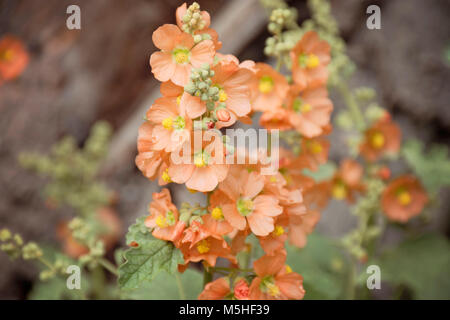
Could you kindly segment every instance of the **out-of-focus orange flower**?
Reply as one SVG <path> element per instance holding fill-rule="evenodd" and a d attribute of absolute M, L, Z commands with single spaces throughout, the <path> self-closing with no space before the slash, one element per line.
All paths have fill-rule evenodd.
<path fill-rule="evenodd" d="M 186 142 L 190 140 L 192 125 L 192 121 L 187 117 L 180 113 L 180 109 L 176 101 L 176 99 L 168 97 L 163 97 L 156 100 L 146 113 L 147 120 L 154 125 L 152 132 L 153 149 L 157 151 L 164 150 L 167 152 L 171 152 L 177 149 Z"/>
<path fill-rule="evenodd" d="M 297 273 L 293 272 L 289 266 L 285 265 L 286 257 L 286 252 L 280 252 L 273 256 L 268 256 L 266 255 L 255 261 L 254 265 L 254 269 L 257 276 L 253 280 L 250 287 L 249 299 L 254 300 L 283 300 L 294 299 L 299 300 L 304 297 L 305 291 L 303 288 L 303 277 Z"/>
<path fill-rule="evenodd" d="M 0 39 L 0 83 L 4 81 L 11 80 L 19 76 L 23 72 L 27 65 L 29 61 L 29 56 L 21 40 L 11 35 L 6 35 Z"/>
<path fill-rule="evenodd" d="M 181 86 L 185 86 L 188 81 L 192 67 L 198 68 L 206 63 L 211 64 L 215 53 L 213 41 L 209 40 L 203 40 L 196 45 L 192 35 L 182 32 L 176 25 L 166 24 L 157 29 L 153 34 L 152 38 L 156 47 L 161 50 L 152 54 L 150 60 L 150 64 L 155 78 L 163 82 L 170 80 L 177 85 Z"/>
<path fill-rule="evenodd" d="M 290 52 L 292 63 L 292 73 L 294 82 L 302 88 L 309 87 L 316 87 L 324 85 L 328 78 L 328 73 L 327 66 L 330 60 L 330 47 L 327 42 L 320 39 L 316 32 L 312 31 L 308 31 Z"/>
<path fill-rule="evenodd" d="M 381 166 L 383 167 L 379 168 L 376 174 L 377 174 L 377 176 L 384 180 L 390 179 L 391 173 L 390 169 L 386 166 Z"/>
<path fill-rule="evenodd" d="M 172 203 L 169 189 L 163 188 L 160 193 L 153 193 L 153 200 L 150 204 L 149 209 L 150 214 L 145 221 L 145 226 L 153 230 L 152 235 L 156 238 L 174 242 L 180 239 L 185 227 L 185 223 L 179 220 L 179 214 L 176 206 Z"/>
<path fill-rule="evenodd" d="M 407 221 L 411 218 L 420 214 L 428 201 L 428 196 L 417 178 L 410 175 L 404 175 L 395 179 L 387 186 L 382 195 L 381 202 L 384 213 L 391 220 L 401 222 L 403 223 Z"/>
<path fill-rule="evenodd" d="M 339 200 L 345 199 L 350 202 L 354 202 L 354 192 L 362 192 L 365 188 L 363 184 L 362 185 L 363 170 L 362 166 L 357 162 L 351 159 L 346 159 L 341 162 L 339 169 L 332 179 L 330 183 L 331 192 L 331 196 Z"/>
<path fill-rule="evenodd" d="M 304 136 L 308 138 L 316 137 L 325 133 L 327 125 L 329 125 L 331 113 L 333 109 L 333 105 L 331 101 L 328 97 L 328 92 L 325 86 L 317 87 L 308 86 L 303 88 L 298 85 L 291 86 L 285 102 L 285 107 L 287 108 L 288 112 L 287 116 L 293 128 Z"/>
<path fill-rule="evenodd" d="M 381 156 L 387 153 L 394 153 L 399 151 L 401 140 L 401 132 L 399 127 L 393 122 L 388 117 L 387 119 L 383 118 L 378 121 L 370 128 L 365 132 L 364 136 L 364 140 L 360 147 L 361 153 L 366 160 L 371 161 L 375 161 Z"/>
<path fill-rule="evenodd" d="M 242 169 L 238 175 L 229 174 L 225 180 L 219 184 L 219 189 L 228 196 L 230 202 L 222 206 L 224 218 L 234 227 L 240 230 L 244 230 L 248 225 L 254 234 L 260 236 L 265 236 L 274 230 L 274 218 L 282 213 L 282 209 L 279 205 L 276 197 L 269 195 L 259 195 L 264 186 L 264 177 L 255 172 L 249 173 L 246 169 Z"/>
<path fill-rule="evenodd" d="M 96 214 L 96 218 L 105 229 L 100 237 L 100 239 L 104 244 L 106 250 L 111 250 L 118 240 L 121 232 L 122 224 L 116 212 L 111 207 L 103 207 L 98 210 Z M 73 236 L 68 226 L 68 222 L 61 222 L 57 228 L 57 237 L 63 241 L 63 251 L 72 258 L 77 258 L 89 252 L 89 248 L 86 246 L 78 242 Z"/>
<path fill-rule="evenodd" d="M 255 67 L 257 71 L 255 81 L 252 82 L 252 90 L 254 99 L 252 107 L 256 111 L 267 111 L 278 107 L 282 104 L 287 92 L 288 92 L 289 88 L 288 82 L 284 76 L 275 70 L 270 65 L 263 63 L 256 63 Z"/>

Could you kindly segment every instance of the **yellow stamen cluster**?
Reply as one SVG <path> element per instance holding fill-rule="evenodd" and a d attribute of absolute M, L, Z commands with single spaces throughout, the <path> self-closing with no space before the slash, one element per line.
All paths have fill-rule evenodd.
<path fill-rule="evenodd" d="M 194 155 L 194 163 L 196 167 L 201 168 L 206 166 L 207 165 L 206 156 L 204 153 L 205 152 L 200 152 Z"/>
<path fill-rule="evenodd" d="M 274 283 L 268 282 L 270 283 L 266 283 L 266 286 L 268 294 L 274 297 L 276 297 L 280 295 L 280 291 L 278 287 Z"/>
<path fill-rule="evenodd" d="M 209 240 L 204 239 L 199 242 L 196 247 L 197 247 L 197 251 L 201 254 L 202 254 L 206 253 L 210 251 L 210 245 L 208 241 Z"/>
<path fill-rule="evenodd" d="M 253 210 L 253 202 L 251 199 L 247 199 L 241 198 L 237 201 L 237 208 L 239 212 L 242 216 L 248 216 Z"/>
<path fill-rule="evenodd" d="M 318 67 L 320 63 L 319 58 L 314 54 L 310 54 L 308 57 L 306 64 L 306 67 L 312 69 Z"/>
<path fill-rule="evenodd" d="M 383 134 L 379 132 L 375 132 L 377 133 L 372 134 L 370 138 L 370 143 L 373 148 L 378 149 L 382 148 L 384 146 L 385 142 L 385 138 Z"/>
<path fill-rule="evenodd" d="M 275 226 L 273 233 L 274 236 L 279 236 L 283 235 L 285 231 L 283 227 L 281 226 Z"/>
<path fill-rule="evenodd" d="M 222 220 L 224 218 L 222 209 L 220 207 L 216 207 L 212 210 L 211 214 L 212 218 L 216 220 Z"/>
<path fill-rule="evenodd" d="M 180 105 L 182 95 L 179 95 L 176 99 L 177 106 L 178 105 Z"/>
<path fill-rule="evenodd" d="M 315 141 L 314 141 L 309 144 L 309 150 L 314 154 L 318 154 L 322 153 L 323 149 L 322 145 L 319 142 Z"/>
<path fill-rule="evenodd" d="M 410 204 L 412 199 L 410 193 L 407 191 L 401 191 L 397 196 L 397 200 L 401 205 L 406 206 Z"/>
<path fill-rule="evenodd" d="M 306 113 L 310 111 L 311 111 L 312 108 L 310 104 L 305 103 L 301 105 L 300 108 L 300 112 L 302 113 Z"/>
<path fill-rule="evenodd" d="M 219 102 L 224 102 L 226 101 L 228 97 L 224 90 L 222 89 L 220 89 L 219 92 Z"/>
<path fill-rule="evenodd" d="M 173 125 L 173 119 L 170 117 L 168 117 L 163 120 L 161 124 L 162 124 L 165 129 L 170 130 L 172 129 Z"/>
<path fill-rule="evenodd" d="M 285 268 L 286 273 L 291 273 L 293 271 L 291 267 L 288 265 L 286 265 Z"/>
<path fill-rule="evenodd" d="M 158 215 L 155 221 L 156 225 L 160 228 L 166 228 L 168 225 L 166 219 L 163 215 Z"/>
<path fill-rule="evenodd" d="M 172 182 L 171 178 L 168 172 L 168 168 L 166 168 L 162 174 L 162 178 L 164 182 L 168 183 Z"/>
<path fill-rule="evenodd" d="M 0 60 L 3 61 L 7 61 L 7 62 L 12 60 L 14 56 L 14 51 L 10 49 L 5 50 L 1 51 L 0 52 Z"/>
<path fill-rule="evenodd" d="M 172 51 L 172 54 L 174 59 L 177 64 L 184 64 L 189 62 L 189 58 L 190 52 L 188 49 L 182 48 L 177 48 Z"/>
<path fill-rule="evenodd" d="M 264 76 L 260 78 L 259 83 L 259 90 L 260 92 L 265 94 L 269 93 L 273 90 L 274 86 L 274 82 L 272 78 L 269 76 Z"/>
<path fill-rule="evenodd" d="M 343 183 L 336 183 L 333 185 L 332 192 L 333 197 L 339 200 L 345 199 L 346 198 L 348 193 L 347 188 Z"/>

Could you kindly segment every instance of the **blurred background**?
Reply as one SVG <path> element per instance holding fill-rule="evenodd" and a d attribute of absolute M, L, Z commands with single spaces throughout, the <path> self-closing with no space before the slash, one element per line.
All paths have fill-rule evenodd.
<path fill-rule="evenodd" d="M 151 41 L 152 32 L 163 23 L 175 23 L 175 9 L 185 1 L 167 0 L 62 1 L 0 0 L 0 36 L 11 34 L 21 39 L 29 52 L 30 61 L 24 73 L 16 80 L 7 82 L 0 86 L 0 226 L 22 234 L 25 239 L 57 245 L 56 227 L 59 222 L 72 216 L 72 212 L 66 208 L 50 210 L 45 205 L 41 192 L 45 180 L 19 166 L 17 156 L 24 151 L 47 153 L 52 145 L 66 135 L 73 135 L 82 147 L 92 125 L 99 120 L 109 121 L 114 130 L 110 151 L 102 169 L 101 176 L 118 195 L 117 210 L 123 223 L 123 234 L 136 217 L 144 215 L 152 192 L 159 190 L 157 183 L 146 180 L 134 165 L 137 131 L 144 112 L 158 95 L 158 82 L 153 79 L 148 60 L 155 48 Z M 349 54 L 358 67 L 352 84 L 370 86 L 377 90 L 379 103 L 390 111 L 403 130 L 405 138 L 420 138 L 429 145 L 435 142 L 449 145 L 450 117 L 450 2 L 446 0 L 386 0 L 372 1 L 350 0 L 332 0 L 332 9 L 348 46 Z M 224 45 L 221 52 L 235 54 L 242 60 L 266 61 L 263 51 L 266 36 L 266 15 L 257 0 L 197 0 L 203 9 L 211 13 L 213 25 Z M 33 265 L 19 260 L 10 262 L 6 254 L 0 251 L 0 299 L 25 298 L 38 274 Z M 322 216 L 318 231 L 337 238 L 353 227 L 354 221 L 344 204 L 333 202 Z M 440 206 L 434 210 L 431 228 L 449 236 L 450 193 L 448 189 L 441 192 Z M 381 7 L 381 30 L 367 30 L 366 25 L 366 7 L 375 3 Z M 81 7 L 81 30 L 68 30 L 66 26 L 66 8 L 73 3 Z M 337 161 L 344 156 L 344 139 L 335 131 L 331 136 L 332 145 L 330 158 Z M 288 3 L 298 8 L 300 21 L 309 17 L 306 1 L 295 0 Z M 196 197 L 175 186 L 171 187 L 175 201 Z M 383 241 L 390 243 L 400 240 L 395 230 L 389 230 Z M 332 96 L 337 111 L 341 103 Z"/>

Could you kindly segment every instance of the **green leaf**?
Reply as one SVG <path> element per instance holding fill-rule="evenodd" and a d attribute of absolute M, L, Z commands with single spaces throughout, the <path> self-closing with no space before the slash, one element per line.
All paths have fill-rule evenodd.
<path fill-rule="evenodd" d="M 181 299 L 179 288 L 175 275 L 170 275 L 165 272 L 159 272 L 151 283 L 144 283 L 140 288 L 133 290 L 122 291 L 121 299 L 152 300 L 177 300 Z M 180 279 L 184 296 L 185 299 L 194 300 L 196 299 L 202 290 L 202 275 L 197 271 L 188 268 L 183 274 L 179 274 Z"/>
<path fill-rule="evenodd" d="M 308 244 L 302 249 L 300 249 L 288 246 L 287 262 L 294 271 L 302 275 L 304 279 L 304 287 L 306 291 L 305 299 L 337 299 L 344 298 L 344 292 L 349 274 L 349 267 L 346 258 L 339 248 L 328 239 L 316 233 L 314 233 L 308 236 Z"/>
<path fill-rule="evenodd" d="M 436 145 L 432 146 L 427 154 L 425 155 L 423 143 L 417 140 L 408 140 L 405 144 L 402 150 L 402 154 L 408 164 L 430 192 L 437 192 L 441 187 L 450 186 L 450 160 L 448 156 L 448 147 L 441 145 Z"/>
<path fill-rule="evenodd" d="M 144 225 L 145 216 L 138 219 L 135 225 L 130 226 L 129 231 L 126 237 L 128 243 L 135 240 L 139 246 L 128 249 L 124 254 L 125 262 L 119 268 L 119 277 L 118 281 L 120 289 L 132 289 L 137 288 L 143 283 L 152 280 L 158 272 L 162 269 L 170 273 L 174 273 L 177 269 L 178 264 L 182 264 L 184 260 L 182 254 L 171 242 L 155 239 Z"/>
<path fill-rule="evenodd" d="M 313 171 L 306 169 L 302 172 L 307 176 L 308 176 L 312 178 L 317 182 L 319 182 L 331 179 L 334 174 L 336 170 L 336 166 L 333 162 L 328 162 L 319 166 L 318 170 L 314 171 Z"/>
<path fill-rule="evenodd" d="M 388 281 L 394 284 L 405 285 L 413 290 L 414 297 L 417 299 L 450 299 L 450 278 L 447 276 L 450 269 L 450 245 L 446 238 L 440 235 L 434 234 L 427 234 L 419 237 L 407 240 L 400 244 L 397 248 L 386 251 L 380 258 L 379 263 L 381 270 L 381 277 L 382 281 Z"/>
<path fill-rule="evenodd" d="M 136 219 L 136 223 L 130 226 L 126 235 L 126 243 L 129 244 L 134 241 L 138 243 L 139 244 L 146 241 L 154 239 L 153 238 L 149 230 L 145 225 L 144 223 L 145 223 L 146 216 L 143 216 Z"/>

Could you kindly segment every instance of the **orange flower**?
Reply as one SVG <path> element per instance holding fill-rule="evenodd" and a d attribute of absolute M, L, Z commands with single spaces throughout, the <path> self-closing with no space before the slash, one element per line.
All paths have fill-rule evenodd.
<path fill-rule="evenodd" d="M 275 70 L 270 65 L 263 63 L 256 63 L 255 67 L 256 69 L 256 80 L 252 82 L 252 90 L 254 99 L 252 107 L 256 111 L 267 111 L 281 106 L 289 88 L 288 82 L 284 76 Z"/>
<path fill-rule="evenodd" d="M 246 169 L 242 169 L 238 176 L 231 174 L 224 181 L 219 184 L 219 189 L 228 196 L 231 202 L 222 206 L 224 218 L 234 227 L 240 230 L 244 230 L 248 225 L 254 234 L 260 236 L 265 236 L 274 230 L 274 218 L 282 213 L 282 209 L 278 204 L 278 198 L 268 195 L 259 195 L 264 186 L 264 177 L 255 172 L 249 173 Z"/>
<path fill-rule="evenodd" d="M 274 230 L 268 235 L 264 237 L 258 237 L 260 244 L 264 251 L 268 255 L 273 255 L 281 249 L 284 248 L 284 244 L 288 236 L 287 229 L 287 221 L 284 217 L 280 215 L 276 219 Z"/>
<path fill-rule="evenodd" d="M 0 83 L 4 80 L 11 80 L 15 78 L 21 74 L 27 65 L 29 60 L 29 56 L 23 44 L 19 39 L 11 35 L 7 35 L 0 39 Z"/>
<path fill-rule="evenodd" d="M 218 40 L 218 36 L 217 32 L 213 29 L 209 28 L 210 24 L 210 14 L 206 11 L 201 11 L 200 14 L 202 22 L 203 27 L 200 29 L 195 31 L 194 34 L 199 35 L 208 34 L 213 42 L 216 50 L 220 50 L 222 43 Z M 187 11 L 187 5 L 188 4 L 184 3 L 176 9 L 176 19 L 178 27 L 182 30 L 184 25 L 183 18 Z"/>
<path fill-rule="evenodd" d="M 310 138 L 316 137 L 325 133 L 330 122 L 331 113 L 333 109 L 333 105 L 331 101 L 328 97 L 328 93 L 326 87 L 314 87 L 308 86 L 303 89 L 298 85 L 291 86 L 285 102 L 285 105 L 288 111 L 287 116 L 293 128 L 294 128 L 305 137 Z"/>
<path fill-rule="evenodd" d="M 194 262 L 205 261 L 210 266 L 215 266 L 218 257 L 222 257 L 229 260 L 234 263 L 236 263 L 236 259 L 231 253 L 230 248 L 227 243 L 224 239 L 218 239 L 214 237 L 210 236 L 203 239 L 192 246 L 189 242 L 181 243 L 179 246 L 179 248 L 183 254 L 184 258 L 185 266 L 190 262 Z"/>
<path fill-rule="evenodd" d="M 294 82 L 302 88 L 309 87 L 316 87 L 324 85 L 328 78 L 328 74 L 327 65 L 330 60 L 330 45 L 325 41 L 321 40 L 315 31 L 309 31 L 304 34 L 302 38 L 291 51 L 290 54 L 292 62 L 292 73 Z"/>
<path fill-rule="evenodd" d="M 208 208 L 209 214 L 202 216 L 204 227 L 212 234 L 218 235 L 222 236 L 228 234 L 233 231 L 233 228 L 224 218 L 222 206 L 225 202 L 226 195 L 218 189 L 211 194 L 210 200 L 210 204 Z"/>
<path fill-rule="evenodd" d="M 381 202 L 384 213 L 391 220 L 405 223 L 411 218 L 420 214 L 428 201 L 428 196 L 417 178 L 410 175 L 404 175 L 395 179 L 387 186 L 382 195 Z"/>
<path fill-rule="evenodd" d="M 184 92 L 184 88 L 175 84 L 171 81 L 170 80 L 165 82 L 161 83 L 160 88 L 160 93 L 165 97 L 171 98 L 175 98 L 178 105 L 180 103 L 181 97 Z"/>
<path fill-rule="evenodd" d="M 156 100 L 149 110 L 147 111 L 146 116 L 149 122 L 153 124 L 152 137 L 153 144 L 152 147 L 155 150 L 164 150 L 167 152 L 171 152 L 179 148 L 183 144 L 189 140 L 191 135 L 192 123 L 190 119 L 180 114 L 179 108 L 177 104 L 176 99 L 168 97 L 168 98 L 163 97 Z"/>
<path fill-rule="evenodd" d="M 249 82 L 253 75 L 248 69 L 240 68 L 234 61 L 219 63 L 213 66 L 214 76 L 211 78 L 212 86 L 219 89 L 219 100 L 216 104 L 224 103 L 226 107 L 218 109 L 216 105 L 216 116 L 219 120 L 216 124 L 216 128 L 230 126 L 236 122 L 237 118 L 245 116 L 250 113 L 251 109 L 249 87 Z M 193 96 L 186 92 L 181 99 L 181 106 L 186 109 L 187 115 L 192 119 L 199 117 L 207 111 L 206 104 L 203 100 L 202 102 L 199 97 Z"/>
<path fill-rule="evenodd" d="M 204 192 L 208 192 L 214 190 L 218 183 L 224 180 L 228 174 L 229 165 L 225 164 L 225 154 L 223 145 L 221 140 L 216 136 L 211 143 L 207 144 L 200 150 L 193 150 L 189 151 L 194 155 L 190 159 L 189 163 L 171 163 L 168 169 L 168 174 L 171 180 L 172 181 L 180 184 L 185 183 L 187 188 L 193 190 Z M 221 152 L 221 155 L 216 155 L 217 150 Z"/>
<path fill-rule="evenodd" d="M 285 252 L 279 252 L 273 256 L 268 256 L 266 255 L 255 261 L 254 268 L 257 277 L 253 279 L 250 288 L 249 300 L 283 300 L 294 299 L 299 300 L 304 297 L 305 291 L 303 288 L 303 277 L 300 275 L 294 272 L 285 264 L 286 258 Z"/>
<path fill-rule="evenodd" d="M 307 235 L 311 233 L 316 225 L 320 219 L 320 212 L 316 210 L 308 210 L 305 214 L 299 215 L 289 215 L 289 227 L 288 231 L 289 241 L 292 245 L 302 248 L 306 245 L 307 241 Z"/>
<path fill-rule="evenodd" d="M 398 126 L 388 118 L 385 119 L 382 119 L 377 122 L 370 128 L 365 132 L 365 137 L 363 142 L 360 146 L 360 150 L 365 159 L 369 161 L 375 161 L 381 156 L 387 153 L 394 153 L 399 151 L 401 140 L 401 132 Z"/>
<path fill-rule="evenodd" d="M 231 291 L 230 287 L 229 280 L 228 278 L 219 278 L 209 283 L 208 283 L 200 294 L 198 298 L 200 300 L 221 300 L 230 295 Z"/>
<path fill-rule="evenodd" d="M 330 183 L 330 188 L 331 195 L 335 198 L 340 200 L 345 199 L 350 202 L 354 202 L 354 191 L 359 191 L 360 192 L 364 190 L 364 186 L 361 182 L 363 175 L 363 169 L 361 165 L 357 162 L 351 159 L 346 159 L 341 162 L 338 172 L 334 176 Z"/>
<path fill-rule="evenodd" d="M 168 165 L 168 154 L 163 151 L 156 151 L 153 147 L 154 143 L 153 134 L 153 125 L 147 121 L 140 126 L 139 131 L 137 144 L 138 150 L 138 154 L 135 160 L 136 165 L 139 169 L 147 178 L 152 180 L 159 176 L 160 178 L 159 184 L 162 185 L 171 182 L 170 178 L 167 171 Z"/>
<path fill-rule="evenodd" d="M 223 278 L 220 278 L 207 284 L 206 285 L 203 291 L 198 298 L 200 300 L 218 300 L 227 299 L 248 300 L 249 290 L 248 284 L 245 279 L 241 278 L 236 279 L 234 286 L 234 289 L 230 288 L 230 280 L 227 276 Z"/>
<path fill-rule="evenodd" d="M 183 86 L 187 84 L 192 67 L 198 68 L 206 63 L 211 64 L 215 53 L 213 41 L 209 40 L 204 40 L 195 45 L 192 35 L 182 32 L 176 25 L 166 24 L 157 29 L 153 34 L 152 38 L 155 46 L 161 50 L 152 54 L 150 60 L 152 71 L 156 79 L 163 82 L 170 80 L 176 85 Z"/>
<path fill-rule="evenodd" d="M 160 193 L 153 193 L 153 200 L 150 204 L 149 209 L 150 214 L 145 221 L 145 225 L 149 228 L 153 229 L 152 235 L 156 238 L 173 242 L 178 240 L 181 236 L 185 227 L 185 223 L 179 220 L 179 214 L 177 208 L 172 202 L 169 190 L 164 188 Z"/>

